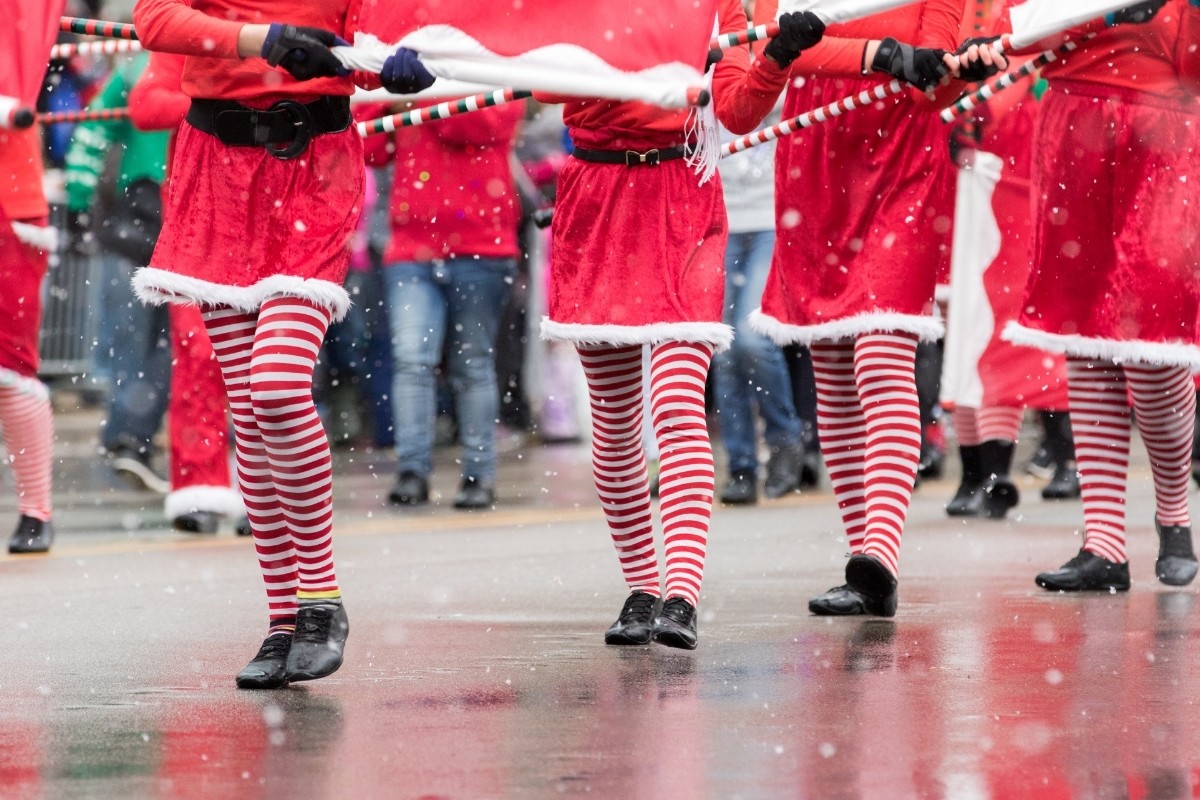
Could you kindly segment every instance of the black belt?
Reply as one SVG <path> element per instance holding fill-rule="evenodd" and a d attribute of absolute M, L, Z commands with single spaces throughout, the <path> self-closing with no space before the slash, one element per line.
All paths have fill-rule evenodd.
<path fill-rule="evenodd" d="M 348 97 L 327 96 L 306 104 L 291 100 L 280 100 L 266 110 L 256 110 L 228 100 L 193 99 L 186 118 L 187 122 L 196 129 L 215 136 L 226 145 L 264 147 L 271 155 L 283 160 L 294 158 L 303 153 L 311 139 L 316 135 L 347 130 L 351 122 L 350 106 Z"/>
<path fill-rule="evenodd" d="M 687 148 L 681 145 L 672 147 L 653 149 L 643 152 L 639 152 L 632 150 L 593 150 L 575 147 L 571 154 L 574 157 L 587 162 L 613 164 L 623 164 L 630 167 L 644 165 L 654 166 L 664 161 L 682 158 L 687 155 Z"/>

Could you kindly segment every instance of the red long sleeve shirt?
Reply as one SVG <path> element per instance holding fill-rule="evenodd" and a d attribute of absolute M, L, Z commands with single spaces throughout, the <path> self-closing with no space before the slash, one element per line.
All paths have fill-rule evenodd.
<path fill-rule="evenodd" d="M 391 240 L 385 256 L 386 262 L 425 261 L 457 257 L 512 258 L 518 254 L 517 231 L 520 211 L 511 169 L 510 152 L 523 111 L 523 104 L 509 104 L 415 126 L 398 129 L 395 135 L 395 175 L 390 199 Z"/>
<path fill-rule="evenodd" d="M 1050 82 L 1065 80 L 1093 83 L 1193 102 L 1193 95 L 1200 87 L 1200 10 L 1185 0 L 1169 0 L 1152 20 L 1143 24 L 1124 24 L 1108 27 L 1101 21 L 1086 24 L 1032 45 L 1020 52 L 1035 52 L 1060 45 L 1068 38 L 1078 40 L 1090 32 L 1098 34 L 1077 50 L 1044 68 L 1042 74 Z M 1012 32 L 1012 23 L 1009 8 L 1004 10 L 995 33 Z"/>
<path fill-rule="evenodd" d="M 307 0 L 301 3 L 290 0 L 138 0 L 133 16 L 140 40 L 150 50 L 185 55 L 181 89 L 190 97 L 234 100 L 256 106 L 267 105 L 279 99 L 296 98 L 306 101 L 322 95 L 347 96 L 353 92 L 354 83 L 350 77 L 317 78 L 309 81 L 299 81 L 282 69 L 269 67 L 262 58 L 238 59 L 237 36 L 244 24 L 287 23 L 330 30 L 350 42 L 357 28 L 362 0 Z"/>
<path fill-rule="evenodd" d="M 129 94 L 130 119 L 139 130 L 173 130 L 185 119 L 191 100 L 181 89 L 185 58 L 181 55 L 157 52 L 151 54 L 148 64 Z"/>

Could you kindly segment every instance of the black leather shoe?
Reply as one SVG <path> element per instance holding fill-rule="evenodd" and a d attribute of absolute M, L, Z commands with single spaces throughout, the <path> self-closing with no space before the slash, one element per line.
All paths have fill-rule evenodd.
<path fill-rule="evenodd" d="M 50 549 L 54 539 L 54 530 L 50 521 L 43 521 L 27 515 L 22 514 L 8 544 L 8 553 L 16 554 L 44 553 Z"/>
<path fill-rule="evenodd" d="M 284 687 L 288 682 L 286 663 L 293 638 L 291 634 L 279 633 L 267 637 L 256 655 L 236 677 L 237 687 L 244 689 L 274 689 Z"/>
<path fill-rule="evenodd" d="M 848 588 L 863 596 L 865 611 L 871 615 L 885 617 L 894 617 L 898 607 L 898 582 L 895 576 L 875 557 L 863 554 L 850 556 L 845 569 L 845 574 Z"/>
<path fill-rule="evenodd" d="M 389 499 L 392 503 L 400 505 L 418 505 L 427 503 L 429 494 L 428 482 L 426 478 L 413 471 L 404 471 L 399 474 L 397 482 L 389 494 Z"/>
<path fill-rule="evenodd" d="M 1155 519 L 1156 528 L 1160 542 L 1159 554 L 1156 563 L 1156 575 L 1161 583 L 1173 586 L 1184 586 L 1190 584 L 1195 577 L 1199 566 L 1192 545 L 1191 528 L 1187 526 L 1163 526 Z"/>
<path fill-rule="evenodd" d="M 297 611 L 296 629 L 286 663 L 287 678 L 291 681 L 311 680 L 328 676 L 337 670 L 342 664 L 344 647 L 349 628 L 347 614 L 342 604 L 320 603 L 302 603 Z"/>
<path fill-rule="evenodd" d="M 605 645 L 644 645 L 650 643 L 655 620 L 662 606 L 661 598 L 639 591 L 631 594 L 626 600 L 618 618 L 605 633 Z"/>
<path fill-rule="evenodd" d="M 238 536 L 252 536 L 253 534 L 252 528 L 249 520 L 247 516 L 242 516 L 235 524 L 235 534 Z"/>
<path fill-rule="evenodd" d="M 463 480 L 459 491 L 454 501 L 454 507 L 458 509 L 482 509 L 491 508 L 495 503 L 495 496 L 493 488 L 484 484 L 477 478 L 473 476 L 465 476 Z"/>
<path fill-rule="evenodd" d="M 812 614 L 820 616 L 847 616 L 868 615 L 866 608 L 867 601 L 865 597 L 845 584 L 831 589 L 809 600 L 808 609 Z"/>
<path fill-rule="evenodd" d="M 756 474 L 754 470 L 736 470 L 731 473 L 729 481 L 722 490 L 719 499 L 722 504 L 731 505 L 749 505 L 757 502 Z"/>
<path fill-rule="evenodd" d="M 175 517 L 172 521 L 172 527 L 176 530 L 189 533 L 212 534 L 218 531 L 221 515 L 211 511 L 193 511 Z"/>
<path fill-rule="evenodd" d="M 1065 462 L 1056 465 L 1052 476 L 1048 484 L 1042 488 L 1041 493 L 1042 498 L 1047 500 L 1078 499 L 1081 495 L 1081 487 L 1075 462 Z"/>
<path fill-rule="evenodd" d="M 1079 553 L 1055 571 L 1040 573 L 1035 580 L 1039 587 L 1053 591 L 1128 591 L 1130 587 L 1130 579 L 1128 563 L 1118 564 L 1081 549 Z"/>
<path fill-rule="evenodd" d="M 654 620 L 652 636 L 654 641 L 669 647 L 692 650 L 697 647 L 696 608 L 686 600 L 680 597 L 671 597 L 664 602 L 661 610 Z"/>
<path fill-rule="evenodd" d="M 772 449 L 765 468 L 764 495 L 769 499 L 777 499 L 800 489 L 801 481 L 803 448 L 798 444 L 792 444 Z"/>

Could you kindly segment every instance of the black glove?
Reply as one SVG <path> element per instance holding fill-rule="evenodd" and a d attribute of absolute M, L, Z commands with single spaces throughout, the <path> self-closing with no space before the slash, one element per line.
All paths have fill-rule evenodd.
<path fill-rule="evenodd" d="M 416 52 L 408 48 L 400 47 L 386 59 L 380 74 L 381 83 L 386 90 L 395 94 L 414 94 L 432 85 L 436 79 L 422 64 Z"/>
<path fill-rule="evenodd" d="M 946 51 L 927 48 L 915 48 L 889 37 L 882 41 L 871 65 L 872 71 L 885 72 L 924 91 L 937 87 L 941 80 L 949 73 L 949 68 L 942 62 Z"/>
<path fill-rule="evenodd" d="M 787 67 L 805 50 L 819 43 L 825 30 L 825 24 L 811 11 L 784 13 L 778 21 L 780 28 L 779 33 L 769 41 L 763 52 L 782 67 Z"/>
<path fill-rule="evenodd" d="M 281 66 L 298 80 L 308 80 L 320 77 L 346 76 L 350 73 L 331 52 L 329 47 L 349 44 L 332 33 L 324 29 L 272 23 L 263 44 L 262 55 L 272 67 Z"/>
<path fill-rule="evenodd" d="M 1150 21 L 1165 4 L 1167 0 L 1147 0 L 1108 14 L 1105 18 L 1106 24 L 1110 26 L 1121 24 L 1142 24 Z"/>
<path fill-rule="evenodd" d="M 968 64 L 960 65 L 959 72 L 959 79 L 968 82 L 977 82 L 985 80 L 997 74 L 1000 70 L 998 66 L 986 64 L 981 59 Z M 963 56 L 973 46 L 983 47 L 999 40 L 1000 36 L 991 36 L 987 37 L 973 37 L 964 41 L 955 52 L 955 56 Z"/>

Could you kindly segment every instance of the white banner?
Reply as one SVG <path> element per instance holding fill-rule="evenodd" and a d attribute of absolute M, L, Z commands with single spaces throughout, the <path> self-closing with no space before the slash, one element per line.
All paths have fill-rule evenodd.
<path fill-rule="evenodd" d="M 1097 19 L 1115 11 L 1135 5 L 1127 0 L 1029 0 L 1023 4 L 1012 7 L 1010 12 L 1012 23 L 1012 47 L 1017 49 L 1029 46 L 1044 38 L 1061 32 L 1069 28 Z"/>
<path fill-rule="evenodd" d="M 900 7 L 913 4 L 919 0 L 780 0 L 778 16 L 784 13 L 804 11 L 812 11 L 826 24 L 836 24 L 873 15 Z"/>

